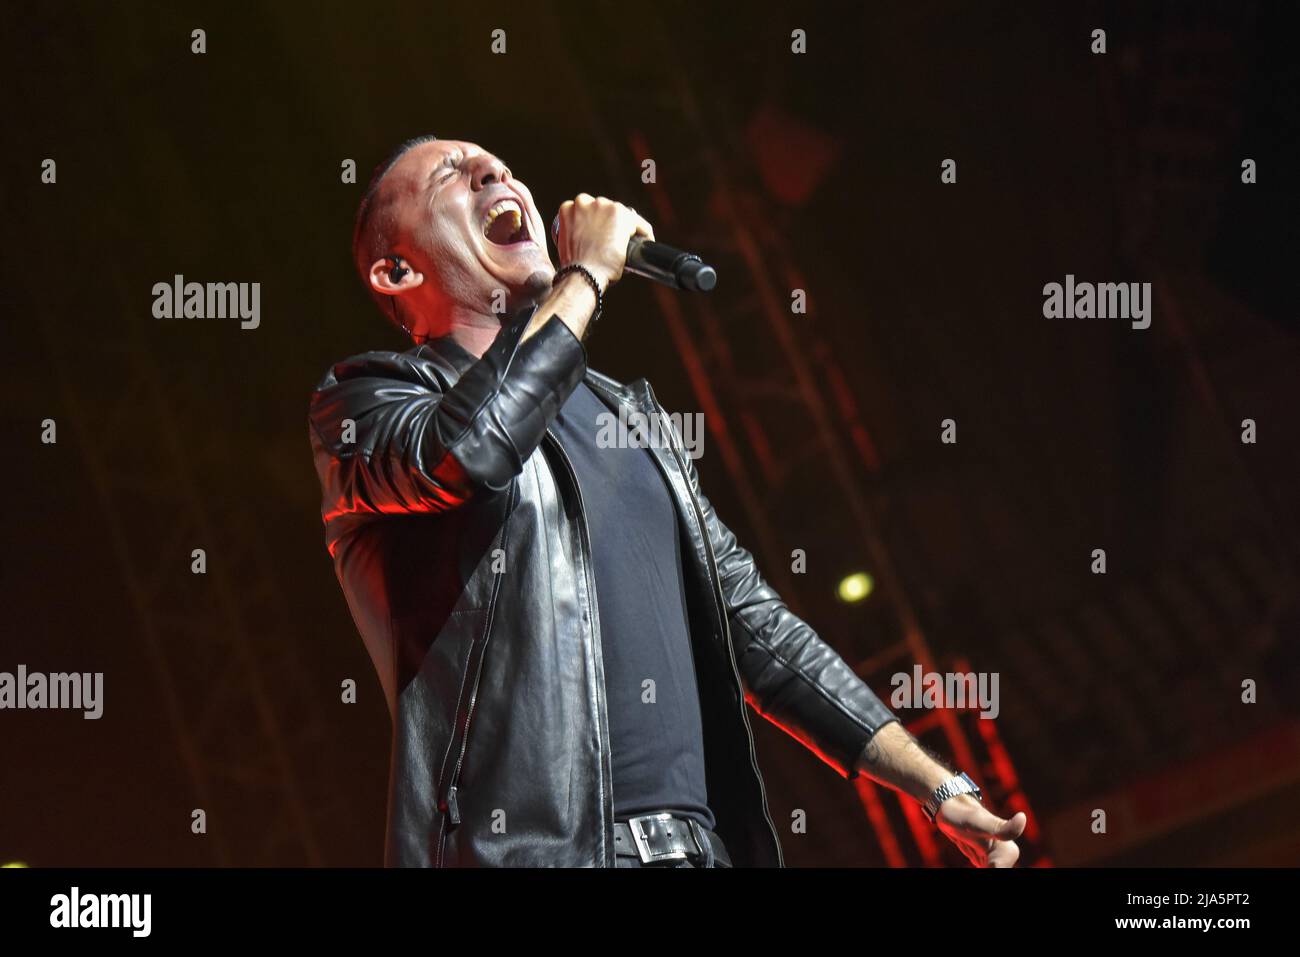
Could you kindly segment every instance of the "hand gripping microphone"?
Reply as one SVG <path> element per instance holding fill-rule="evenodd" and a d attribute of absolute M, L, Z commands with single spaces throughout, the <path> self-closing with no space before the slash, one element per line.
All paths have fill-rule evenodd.
<path fill-rule="evenodd" d="M 656 241 L 651 241 L 640 235 L 634 235 L 629 239 L 624 271 L 655 281 L 673 288 L 707 293 L 715 287 L 717 280 L 716 271 L 695 255 Z M 559 218 L 557 214 L 552 225 L 552 237 L 558 248 Z"/>

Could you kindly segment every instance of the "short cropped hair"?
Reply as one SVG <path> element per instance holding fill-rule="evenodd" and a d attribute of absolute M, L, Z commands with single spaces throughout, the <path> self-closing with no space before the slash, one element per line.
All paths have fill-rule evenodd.
<path fill-rule="evenodd" d="M 439 139 L 434 134 L 424 134 L 406 140 L 375 168 L 358 208 L 353 230 L 352 249 L 354 264 L 360 278 L 375 304 L 388 319 L 398 325 L 389 297 L 374 290 L 369 281 L 370 266 L 378 259 L 392 251 L 396 221 L 388 203 L 381 201 L 381 187 L 386 176 L 402 157 L 413 148 Z"/>

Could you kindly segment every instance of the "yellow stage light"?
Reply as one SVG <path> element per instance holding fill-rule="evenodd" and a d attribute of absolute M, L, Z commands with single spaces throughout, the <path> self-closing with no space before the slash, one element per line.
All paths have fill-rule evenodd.
<path fill-rule="evenodd" d="M 841 601 L 848 603 L 856 603 L 865 600 L 872 592 L 874 588 L 874 582 L 871 576 L 864 572 L 857 572 L 844 577 L 840 582 L 837 588 L 837 595 Z"/>

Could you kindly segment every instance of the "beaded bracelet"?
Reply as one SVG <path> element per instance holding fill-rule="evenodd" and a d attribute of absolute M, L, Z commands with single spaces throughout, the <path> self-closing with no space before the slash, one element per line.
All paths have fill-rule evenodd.
<path fill-rule="evenodd" d="M 599 319 L 603 310 L 603 296 L 598 282 L 589 270 L 584 266 L 578 263 L 572 263 L 563 267 L 556 272 L 552 282 L 553 288 L 562 276 L 570 272 L 578 272 L 585 277 L 592 287 L 596 297 L 597 304 L 596 309 L 589 322 L 594 323 Z"/>

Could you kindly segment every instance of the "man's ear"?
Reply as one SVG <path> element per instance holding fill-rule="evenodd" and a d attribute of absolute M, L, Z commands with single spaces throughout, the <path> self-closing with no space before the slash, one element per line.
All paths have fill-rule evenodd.
<path fill-rule="evenodd" d="M 374 290 L 387 295 L 396 295 L 417 287 L 423 283 L 423 274 L 413 270 L 405 259 L 400 261 L 405 270 L 399 281 L 395 282 L 390 278 L 394 268 L 391 259 L 381 258 L 372 263 L 368 273 L 369 282 Z"/>

